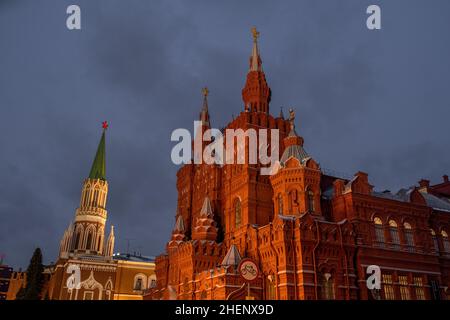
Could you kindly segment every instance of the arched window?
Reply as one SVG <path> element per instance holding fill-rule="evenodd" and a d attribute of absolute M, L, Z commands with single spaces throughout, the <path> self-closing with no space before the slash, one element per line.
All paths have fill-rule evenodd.
<path fill-rule="evenodd" d="M 157 284 L 156 275 L 154 274 L 149 277 L 149 282 L 148 287 L 151 288 L 156 288 L 157 286 Z"/>
<path fill-rule="evenodd" d="M 236 228 L 240 226 L 241 224 L 242 215 L 241 208 L 241 203 L 239 199 L 236 199 L 235 204 L 235 226 Z"/>
<path fill-rule="evenodd" d="M 82 231 L 81 229 L 77 229 L 75 237 L 74 245 L 73 249 L 79 249 L 80 245 Z"/>
<path fill-rule="evenodd" d="M 98 188 L 97 187 L 94 191 L 92 202 L 91 206 L 94 207 L 98 206 L 99 204 L 99 192 L 100 192 Z"/>
<path fill-rule="evenodd" d="M 100 252 L 102 251 L 101 247 L 102 243 L 102 235 L 101 237 L 102 232 L 103 231 L 99 230 L 100 231 L 97 238 L 97 244 L 95 250 Z"/>
<path fill-rule="evenodd" d="M 450 243 L 447 232 L 443 230 L 442 229 L 441 234 L 443 245 L 444 250 L 446 253 L 450 253 Z"/>
<path fill-rule="evenodd" d="M 398 250 L 400 247 L 400 241 L 399 236 L 398 227 L 397 223 L 393 220 L 389 220 L 389 231 L 393 248 Z"/>
<path fill-rule="evenodd" d="M 266 279 L 266 299 L 269 300 L 274 300 L 276 299 L 276 295 L 275 280 L 273 275 L 268 275 Z"/>
<path fill-rule="evenodd" d="M 308 210 L 311 212 L 315 212 L 314 199 L 314 193 L 310 190 L 309 189 L 307 193 L 308 197 Z"/>
<path fill-rule="evenodd" d="M 375 217 L 374 220 L 375 229 L 375 233 L 376 241 L 379 246 L 384 246 L 385 239 L 384 235 L 383 224 L 381 219 L 377 217 Z"/>
<path fill-rule="evenodd" d="M 432 229 L 430 229 L 431 234 L 432 236 L 434 247 L 435 252 L 438 253 L 439 253 L 439 248 L 438 239 L 436 234 L 434 230 Z"/>
<path fill-rule="evenodd" d="M 142 289 L 142 278 L 137 278 L 136 281 L 135 285 L 134 290 L 141 291 Z"/>
<path fill-rule="evenodd" d="M 89 196 L 89 190 L 88 186 L 87 186 L 84 191 L 84 207 L 87 207 L 88 206 Z"/>
<path fill-rule="evenodd" d="M 334 280 L 331 274 L 329 273 L 325 273 L 321 275 L 321 298 L 324 300 L 333 300 L 335 299 Z"/>
<path fill-rule="evenodd" d="M 279 194 L 278 195 L 278 214 L 281 215 L 283 214 L 283 201 L 281 193 Z"/>
<path fill-rule="evenodd" d="M 414 247 L 415 245 L 414 240 L 414 236 L 413 231 L 411 225 L 407 222 L 405 222 L 404 225 L 404 229 L 405 241 L 407 246 L 408 251 L 414 251 Z"/>
<path fill-rule="evenodd" d="M 289 191 L 289 206 L 288 210 L 289 214 L 293 214 L 298 213 L 298 200 L 297 191 L 296 189 Z M 295 210 L 297 207 L 297 212 L 295 212 Z"/>
<path fill-rule="evenodd" d="M 145 289 L 146 287 L 146 278 L 147 278 L 144 274 L 140 273 L 136 275 L 135 274 L 133 288 L 136 291 L 141 291 Z"/>
<path fill-rule="evenodd" d="M 90 229 L 88 232 L 86 244 L 86 250 L 91 250 L 92 242 L 92 232 Z"/>

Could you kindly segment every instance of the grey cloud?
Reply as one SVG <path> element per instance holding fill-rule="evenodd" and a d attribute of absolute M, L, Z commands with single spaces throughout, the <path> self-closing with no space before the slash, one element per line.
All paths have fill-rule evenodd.
<path fill-rule="evenodd" d="M 390 189 L 412 184 L 422 177 L 429 177 L 436 181 L 449 167 L 450 154 L 445 149 L 450 143 L 447 127 L 449 94 L 450 44 L 444 35 L 450 23 L 444 13 L 450 10 L 449 1 L 435 1 L 431 7 L 425 0 L 379 1 L 383 11 L 383 30 L 375 34 L 365 29 L 365 8 L 371 1 L 220 1 L 160 1 L 78 0 L 83 16 L 82 32 L 71 32 L 65 29 L 65 8 L 71 1 L 4 1 L 0 3 L 0 235 L 0 252 L 6 254 L 6 262 L 12 265 L 25 267 L 35 246 L 41 245 L 46 262 L 55 259 L 60 238 L 73 216 L 78 204 L 82 182 L 88 173 L 100 135 L 100 122 L 107 119 L 111 125 L 107 135 L 107 173 L 110 189 L 108 204 L 108 222 L 116 226 L 117 250 L 127 250 L 127 239 L 131 239 L 130 247 L 152 256 L 162 252 L 173 225 L 176 203 L 176 166 L 170 162 L 170 133 L 174 128 L 185 127 L 191 130 L 201 105 L 200 88 L 206 85 L 210 88 L 209 104 L 213 125 L 220 128 L 243 109 L 241 90 L 244 84 L 251 47 L 250 27 L 255 25 L 261 30 L 260 47 L 264 69 L 273 93 L 271 112 L 278 115 L 280 106 L 297 108 L 298 132 L 304 136 L 306 149 L 325 167 L 350 173 L 365 169 L 375 187 Z M 421 20 L 419 24 L 411 24 L 410 17 Z"/>

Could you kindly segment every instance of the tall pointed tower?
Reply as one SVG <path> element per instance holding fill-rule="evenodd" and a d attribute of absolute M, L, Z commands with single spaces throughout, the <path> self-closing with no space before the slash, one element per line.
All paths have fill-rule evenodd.
<path fill-rule="evenodd" d="M 104 121 L 102 135 L 97 150 L 88 178 L 84 180 L 81 196 L 80 204 L 76 211 L 74 222 L 69 227 L 66 231 L 61 241 L 60 250 L 60 257 L 65 258 L 71 253 L 81 253 L 102 255 L 104 254 L 111 255 L 113 248 L 114 239 L 113 230 L 111 237 L 113 241 L 108 241 L 108 250 L 104 249 L 105 238 L 104 234 L 107 215 L 106 205 L 108 189 L 108 183 L 106 179 L 105 148 L 105 135 L 108 124 Z"/>
<path fill-rule="evenodd" d="M 269 104 L 271 97 L 271 91 L 266 81 L 262 66 L 262 61 L 259 53 L 258 42 L 259 33 L 254 26 L 251 31 L 253 36 L 253 47 L 249 62 L 249 72 L 248 72 L 245 86 L 242 91 L 242 96 L 246 111 L 269 113 Z"/>
<path fill-rule="evenodd" d="M 263 148 L 250 149 L 251 133 L 244 141 L 238 148 L 238 139 L 235 139 L 234 149 L 235 164 L 225 164 L 223 172 L 223 199 L 224 222 L 222 226 L 225 231 L 224 237 L 228 247 L 234 243 L 243 255 L 248 255 L 247 248 L 249 247 L 247 242 L 248 232 L 253 232 L 252 225 L 263 225 L 269 223 L 273 219 L 272 189 L 268 177 L 260 174 L 260 170 L 264 165 L 259 162 L 250 164 L 250 157 L 252 153 L 258 159 Z M 249 67 L 246 77 L 245 85 L 242 90 L 242 97 L 244 104 L 244 111 L 226 127 L 227 129 L 242 130 L 246 133 L 250 129 L 257 133 L 253 140 L 259 147 L 261 142 L 271 141 L 271 130 L 267 130 L 268 136 L 266 141 L 261 141 L 259 136 L 260 130 L 279 129 L 279 146 L 287 134 L 289 122 L 282 117 L 276 118 L 269 113 L 269 105 L 271 98 L 271 90 L 266 80 L 258 45 L 259 33 L 254 26 L 251 30 L 252 38 L 252 48 L 249 63 Z M 244 150 L 246 162 L 239 164 L 237 155 L 240 150 Z"/>

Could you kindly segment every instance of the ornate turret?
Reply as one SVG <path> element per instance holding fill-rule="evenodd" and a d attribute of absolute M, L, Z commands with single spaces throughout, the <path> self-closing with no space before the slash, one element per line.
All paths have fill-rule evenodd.
<path fill-rule="evenodd" d="M 266 81 L 262 66 L 262 61 L 259 53 L 258 42 L 259 33 L 254 26 L 252 29 L 253 43 L 252 53 L 249 62 L 249 72 L 248 72 L 245 86 L 242 91 L 242 96 L 246 111 L 253 112 L 260 112 L 269 113 L 269 105 L 271 97 L 271 91 Z"/>
<path fill-rule="evenodd" d="M 293 109 L 289 109 L 290 132 L 284 140 L 285 149 L 280 160 L 280 164 L 274 169 L 273 174 L 270 178 L 273 189 L 273 200 L 275 211 L 278 216 L 285 215 L 298 215 L 308 212 L 315 215 L 321 215 L 320 200 L 321 191 L 320 186 L 321 173 L 319 165 L 309 156 L 303 148 L 303 138 L 296 133 L 295 126 L 295 114 Z"/>
<path fill-rule="evenodd" d="M 217 236 L 218 229 L 217 229 L 212 210 L 211 203 L 209 197 L 205 197 L 201 211 L 199 217 L 197 218 L 196 225 L 193 232 L 192 238 L 195 240 L 216 240 Z"/>
<path fill-rule="evenodd" d="M 183 218 L 181 214 L 179 214 L 176 219 L 176 221 L 174 229 L 172 232 L 172 237 L 170 243 L 169 241 L 169 246 L 172 245 L 177 245 L 179 241 L 184 241 L 186 237 L 185 235 L 186 229 L 185 231 L 185 226 Z"/>
<path fill-rule="evenodd" d="M 284 165 L 289 158 L 293 157 L 299 160 L 301 164 L 307 159 L 310 158 L 309 156 L 303 148 L 304 141 L 302 137 L 298 136 L 295 130 L 295 122 L 294 124 L 295 117 L 295 113 L 293 109 L 288 110 L 290 114 L 289 118 L 290 124 L 290 131 L 288 135 L 284 140 L 285 149 L 281 158 L 280 162 Z"/>

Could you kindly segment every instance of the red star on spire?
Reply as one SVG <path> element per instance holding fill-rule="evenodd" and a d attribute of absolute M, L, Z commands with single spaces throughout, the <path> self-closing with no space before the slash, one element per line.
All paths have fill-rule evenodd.
<path fill-rule="evenodd" d="M 107 121 L 103 121 L 102 123 L 102 127 L 105 131 L 109 126 Z"/>

